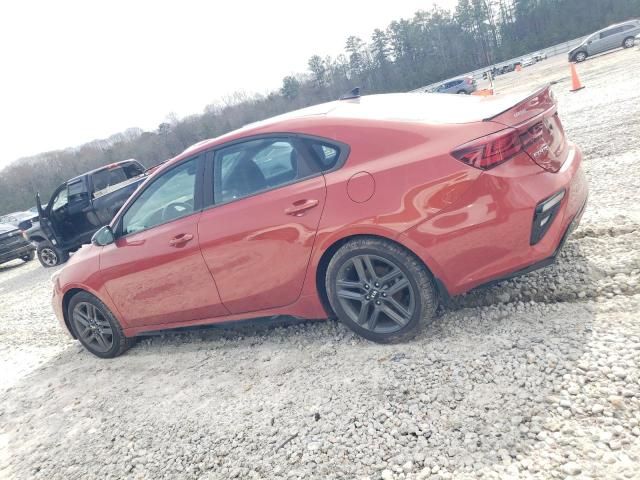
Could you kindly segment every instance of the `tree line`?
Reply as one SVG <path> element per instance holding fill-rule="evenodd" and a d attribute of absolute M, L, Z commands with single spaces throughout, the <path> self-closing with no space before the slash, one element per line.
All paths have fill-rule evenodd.
<path fill-rule="evenodd" d="M 412 18 L 394 20 L 384 29 L 375 29 L 368 40 L 351 35 L 346 39 L 344 51 L 335 57 L 312 55 L 308 62 L 308 71 L 285 77 L 280 89 L 265 95 L 237 93 L 215 104 L 207 106 L 202 113 L 181 119 L 171 116 L 154 131 L 145 131 L 135 128 L 73 148 L 43 153 L 12 162 L 0 172 L 0 213 L 29 208 L 34 205 L 35 192 L 40 191 L 45 200 L 56 187 L 67 179 L 91 169 L 124 159 L 135 158 L 149 167 L 178 154 L 189 146 L 203 139 L 215 137 L 246 124 L 309 105 L 336 99 L 355 86 L 360 86 L 364 94 L 409 90 L 585 35 L 613 23 L 640 16 L 640 0 L 459 0 L 455 9 L 451 11 L 437 7 L 416 12 Z"/>

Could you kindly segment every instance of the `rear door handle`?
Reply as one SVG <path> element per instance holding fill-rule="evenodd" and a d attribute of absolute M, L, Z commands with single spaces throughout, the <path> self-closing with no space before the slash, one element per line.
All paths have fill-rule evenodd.
<path fill-rule="evenodd" d="M 294 202 L 292 206 L 285 209 L 285 214 L 295 216 L 301 216 L 308 210 L 315 207 L 319 204 L 319 201 L 315 199 L 306 199 L 304 200 L 299 200 Z"/>
<path fill-rule="evenodd" d="M 194 235 L 190 234 L 179 234 L 174 237 L 169 241 L 169 245 L 174 247 L 178 247 L 183 245 L 192 240 Z"/>

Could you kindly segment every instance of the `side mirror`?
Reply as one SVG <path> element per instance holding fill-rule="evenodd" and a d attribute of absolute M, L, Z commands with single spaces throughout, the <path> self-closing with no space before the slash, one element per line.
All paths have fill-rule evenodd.
<path fill-rule="evenodd" d="M 115 237 L 113 231 L 109 225 L 100 228 L 93 236 L 91 240 L 92 244 L 99 246 L 105 246 L 110 244 L 115 241 Z"/>
<path fill-rule="evenodd" d="M 587 43 L 588 45 L 593 43 L 592 39 L 591 41 L 590 39 Z"/>

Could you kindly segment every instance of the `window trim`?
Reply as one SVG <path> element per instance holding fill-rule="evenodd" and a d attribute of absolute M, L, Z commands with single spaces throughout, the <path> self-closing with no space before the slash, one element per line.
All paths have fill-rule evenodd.
<path fill-rule="evenodd" d="M 187 218 L 203 211 L 203 192 L 204 160 L 205 156 L 202 152 L 198 154 L 184 159 L 162 172 L 156 177 L 150 179 L 149 183 L 137 192 L 129 199 L 126 209 L 120 211 L 112 223 L 114 232 L 114 236 L 116 240 L 141 233 L 150 231 L 158 227 L 169 224 L 169 223 Z M 165 175 L 187 162 L 192 160 L 196 160 L 196 174 L 194 190 L 194 209 L 192 213 L 187 215 L 154 225 L 148 228 L 134 232 L 123 234 L 123 218 L 128 211 L 135 203 L 140 196 L 157 181 Z"/>
<path fill-rule="evenodd" d="M 345 164 L 350 152 L 350 147 L 345 143 L 329 138 L 295 132 L 272 132 L 268 133 L 252 135 L 240 138 L 218 145 L 204 153 L 205 161 L 203 180 L 203 211 L 253 197 L 281 188 L 321 176 L 339 169 Z M 269 138 L 280 139 L 292 139 L 293 146 L 298 149 L 308 163 L 316 167 L 318 172 L 301 178 L 297 178 L 285 183 L 244 196 L 240 198 L 218 203 L 215 202 L 215 183 L 216 178 L 215 157 L 220 150 L 242 143 Z M 313 140 L 335 147 L 339 152 L 337 161 L 333 167 L 325 170 L 315 157 L 310 148 L 304 140 Z M 213 188 L 204 188 L 204 185 L 211 185 Z"/>

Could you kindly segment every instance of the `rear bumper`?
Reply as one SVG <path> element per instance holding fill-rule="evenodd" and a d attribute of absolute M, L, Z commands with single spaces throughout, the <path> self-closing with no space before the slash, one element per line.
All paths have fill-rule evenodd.
<path fill-rule="evenodd" d="M 579 225 L 581 219 L 587 204 L 586 198 L 582 207 L 568 226 L 564 233 L 558 246 L 551 256 L 530 265 L 526 267 L 503 276 L 491 280 L 475 288 L 481 288 L 491 286 L 513 278 L 518 277 L 553 264 L 556 260 L 570 235 Z"/>
<path fill-rule="evenodd" d="M 581 167 L 582 153 L 576 146 L 570 145 L 568 156 L 558 173 L 545 172 L 524 155 L 483 174 L 452 208 L 403 233 L 402 237 L 423 260 L 438 280 L 441 290 L 450 295 L 457 295 L 482 285 L 506 279 L 552 263 L 566 237 L 580 220 L 588 193 L 586 178 Z M 544 235 L 536 243 L 531 244 L 533 223 L 537 205 L 561 191 L 565 192 L 559 208 Z"/>
<path fill-rule="evenodd" d="M 15 259 L 19 259 L 29 254 L 35 250 L 34 246 L 28 242 L 24 241 L 24 242 L 17 246 L 9 250 L 4 250 L 0 251 L 0 263 L 4 263 Z"/>

